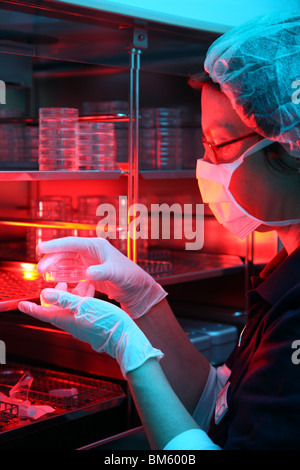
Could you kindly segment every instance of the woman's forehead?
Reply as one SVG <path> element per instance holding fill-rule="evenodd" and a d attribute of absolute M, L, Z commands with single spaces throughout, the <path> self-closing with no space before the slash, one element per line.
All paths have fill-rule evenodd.
<path fill-rule="evenodd" d="M 250 129 L 245 125 L 233 108 L 227 96 L 222 92 L 215 89 L 209 85 L 205 85 L 202 90 L 201 105 L 201 121 L 203 133 L 208 139 L 218 137 L 230 137 L 234 138 L 240 135 L 245 135 Z"/>

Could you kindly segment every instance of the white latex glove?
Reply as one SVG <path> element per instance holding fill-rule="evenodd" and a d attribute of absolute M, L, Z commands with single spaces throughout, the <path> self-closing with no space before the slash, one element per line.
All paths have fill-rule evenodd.
<path fill-rule="evenodd" d="M 95 289 L 93 285 L 87 281 L 82 281 L 73 289 L 70 292 L 74 294 L 83 297 L 94 297 Z M 68 285 L 64 282 L 61 282 L 56 285 L 55 289 L 58 290 L 62 290 L 67 292 Z M 57 312 L 62 310 L 62 309 L 56 306 L 52 306 L 52 313 Z"/>
<path fill-rule="evenodd" d="M 105 239 L 99 238 L 66 237 L 45 242 L 41 242 L 36 248 L 40 253 L 45 255 L 38 265 L 38 271 L 42 274 L 52 270 L 63 261 L 63 263 L 75 268 L 85 267 L 88 280 L 93 283 L 96 289 L 104 294 L 120 303 L 122 309 L 128 313 L 133 319 L 137 319 L 149 311 L 149 309 L 165 298 L 167 294 L 161 286 L 147 273 L 135 263 L 122 254 Z"/>
<path fill-rule="evenodd" d="M 71 290 L 71 293 L 83 297 L 92 297 L 93 299 L 95 292 L 95 288 L 93 284 L 88 281 L 83 281 L 77 284 L 77 286 Z M 55 289 L 66 291 L 68 287 L 67 283 L 63 282 L 61 282 L 56 285 Z"/>
<path fill-rule="evenodd" d="M 44 289 L 41 293 L 41 305 L 26 301 L 19 302 L 19 309 L 35 318 L 52 324 L 69 333 L 75 338 L 90 344 L 93 349 L 98 352 L 104 352 L 116 359 L 125 378 L 126 373 L 139 367 L 149 358 L 154 357 L 160 358 L 164 356 L 161 351 L 153 348 L 144 334 L 127 314 L 117 306 L 105 301 L 88 297 L 82 297 L 63 291 L 55 289 Z"/>

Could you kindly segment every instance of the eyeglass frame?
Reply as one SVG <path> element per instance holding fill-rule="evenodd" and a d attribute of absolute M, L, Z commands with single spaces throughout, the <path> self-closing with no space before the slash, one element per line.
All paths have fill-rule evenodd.
<path fill-rule="evenodd" d="M 208 145 L 209 147 L 212 151 L 215 158 L 215 161 L 212 163 L 218 163 L 218 156 L 216 150 L 216 149 L 229 145 L 238 141 L 243 140 L 249 137 L 256 136 L 260 135 L 258 134 L 254 132 L 255 133 L 251 133 L 245 136 L 239 137 L 223 143 L 219 144 L 214 144 L 208 141 L 207 140 L 205 136 L 202 136 L 202 142 L 205 150 L 205 145 Z"/>

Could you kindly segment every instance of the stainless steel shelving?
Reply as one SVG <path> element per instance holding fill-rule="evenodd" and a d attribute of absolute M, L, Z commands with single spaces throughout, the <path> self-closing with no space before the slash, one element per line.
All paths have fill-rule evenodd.
<path fill-rule="evenodd" d="M 127 174 L 120 170 L 116 171 L 71 171 L 67 172 L 63 171 L 58 171 L 54 172 L 48 171 L 25 171 L 0 171 L 0 181 L 35 181 L 58 180 L 80 180 L 103 179 L 117 179 L 123 174 Z"/>
<path fill-rule="evenodd" d="M 162 285 L 175 284 L 197 280 L 204 279 L 241 272 L 245 269 L 245 263 L 239 256 L 216 254 L 207 253 L 183 252 L 174 252 L 170 251 L 168 255 L 168 260 L 173 265 L 169 272 L 161 274 L 154 275 L 155 279 Z"/>
<path fill-rule="evenodd" d="M 38 170 L 34 171 L 28 170 L 4 171 L 0 171 L 0 181 L 34 181 L 57 180 L 75 180 L 82 179 L 86 180 L 93 179 L 117 179 L 124 175 L 128 175 L 128 172 L 121 169 L 117 170 L 111 171 L 58 171 L 54 172 L 48 171 L 40 171 Z M 167 170 L 165 171 L 142 171 L 139 173 L 141 177 L 147 180 L 172 179 L 195 179 L 195 170 Z"/>

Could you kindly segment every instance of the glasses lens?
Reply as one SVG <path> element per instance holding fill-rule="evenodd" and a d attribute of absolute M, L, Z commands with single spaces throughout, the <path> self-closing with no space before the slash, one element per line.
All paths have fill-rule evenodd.
<path fill-rule="evenodd" d="M 203 144 L 205 152 L 205 156 L 210 162 L 215 163 L 217 162 L 217 157 L 216 152 L 212 144 L 204 140 L 203 139 Z"/>

